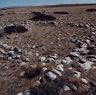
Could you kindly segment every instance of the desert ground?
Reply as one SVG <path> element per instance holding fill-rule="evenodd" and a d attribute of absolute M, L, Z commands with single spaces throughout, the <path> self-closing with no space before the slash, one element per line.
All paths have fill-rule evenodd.
<path fill-rule="evenodd" d="M 48 6 L 36 7 L 2 8 L 0 10 L 0 95 L 96 95 L 96 5 L 91 5 L 85 4 L 87 5 L 76 5 Z"/>

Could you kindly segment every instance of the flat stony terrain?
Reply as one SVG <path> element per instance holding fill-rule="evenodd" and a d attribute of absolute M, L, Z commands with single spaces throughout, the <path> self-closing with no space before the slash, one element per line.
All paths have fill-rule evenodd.
<path fill-rule="evenodd" d="M 31 7 L 11 8 L 4 8 L 0 9 L 0 95 L 96 95 L 96 6 L 95 4 L 93 5 L 86 5 L 54 6 Z"/>

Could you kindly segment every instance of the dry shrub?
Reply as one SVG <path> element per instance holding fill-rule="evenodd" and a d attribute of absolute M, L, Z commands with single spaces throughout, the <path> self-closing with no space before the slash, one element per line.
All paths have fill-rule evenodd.
<path fill-rule="evenodd" d="M 24 75 L 27 79 L 31 79 L 41 74 L 42 70 L 42 67 L 38 65 L 23 65 L 25 66 L 21 66 L 21 68 L 24 72 L 25 71 Z"/>

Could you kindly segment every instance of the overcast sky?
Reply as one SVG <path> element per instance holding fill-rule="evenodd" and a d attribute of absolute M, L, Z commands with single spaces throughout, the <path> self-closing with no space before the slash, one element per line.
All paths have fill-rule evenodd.
<path fill-rule="evenodd" d="M 34 6 L 35 5 L 43 5 L 56 4 L 66 4 L 77 3 L 75 4 L 80 3 L 96 3 L 96 0 L 0 0 L 0 7 L 4 7 L 13 6 L 17 6 L 30 5 Z"/>

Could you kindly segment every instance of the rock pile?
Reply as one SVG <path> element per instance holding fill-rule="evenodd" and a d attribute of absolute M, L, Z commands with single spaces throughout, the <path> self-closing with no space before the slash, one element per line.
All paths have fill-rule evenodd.
<path fill-rule="evenodd" d="M 38 55 L 37 58 L 38 56 L 39 61 L 43 67 L 42 66 L 42 71 L 41 71 L 43 75 L 38 78 L 39 84 L 40 85 L 42 85 L 42 80 L 45 84 L 46 83 L 51 81 L 53 83 L 57 81 L 59 79 L 63 77 L 67 77 L 63 79 L 66 79 L 64 80 L 69 79 L 67 80 L 68 84 L 67 83 L 63 84 L 62 82 L 63 87 L 62 88 L 64 92 L 69 91 L 69 92 L 74 91 L 80 90 L 82 87 L 80 88 L 78 87 L 82 85 L 85 86 L 84 90 L 87 91 L 88 91 L 88 90 L 91 86 L 89 84 L 89 80 L 84 77 L 83 75 L 86 71 L 86 73 L 93 69 L 96 62 L 96 39 L 95 41 L 96 37 L 96 31 L 92 31 L 89 36 L 83 37 L 79 37 L 79 38 L 77 37 L 69 40 L 74 43 L 76 47 L 73 49 L 72 50 L 65 58 L 61 59 L 59 57 L 57 54 L 52 55 L 42 56 Z M 83 24 L 78 26 L 81 27 L 86 28 L 93 26 L 89 24 L 88 25 L 84 23 L 81 23 Z M 47 66 L 51 64 L 55 65 L 54 66 L 49 68 Z M 70 23 L 71 26 L 74 23 Z M 4 52 L 3 50 L 2 52 Z M 33 93 L 32 91 L 31 93 Z"/>
<path fill-rule="evenodd" d="M 68 22 L 64 24 L 67 26 L 75 27 L 84 28 L 87 29 L 85 28 L 90 28 L 94 26 L 95 25 L 85 22 L 80 22 L 76 23 L 72 22 Z"/>
<path fill-rule="evenodd" d="M 13 61 L 17 63 L 29 62 L 29 58 L 26 57 L 21 49 L 11 46 L 10 46 L 7 44 L 1 42 L 0 45 L 0 60 L 6 60 Z"/>

